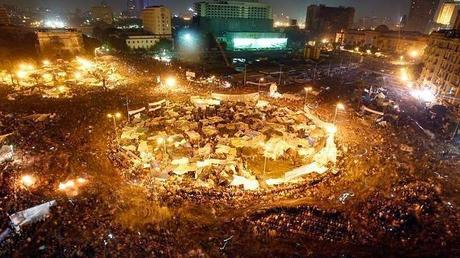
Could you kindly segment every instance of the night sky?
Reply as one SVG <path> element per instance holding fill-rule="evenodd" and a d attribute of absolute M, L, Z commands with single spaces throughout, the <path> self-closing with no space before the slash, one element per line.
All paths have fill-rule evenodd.
<path fill-rule="evenodd" d="M 275 15 L 283 13 L 293 18 L 304 20 L 306 7 L 311 4 L 323 4 L 336 6 L 339 5 L 356 7 L 357 13 L 356 17 L 367 16 L 384 16 L 396 19 L 404 14 L 408 13 L 409 4 L 410 0 L 261 0 L 261 2 L 269 3 L 273 6 Z M 0 3 L 16 4 L 22 6 L 38 6 L 61 10 L 73 10 L 79 8 L 86 11 L 92 5 L 100 3 L 102 0 L 0 0 Z M 151 5 L 162 4 L 171 7 L 175 13 L 179 13 L 185 10 L 193 4 L 197 0 L 150 0 Z M 105 0 L 105 2 L 113 7 L 115 11 L 119 11 L 126 7 L 126 0 Z"/>

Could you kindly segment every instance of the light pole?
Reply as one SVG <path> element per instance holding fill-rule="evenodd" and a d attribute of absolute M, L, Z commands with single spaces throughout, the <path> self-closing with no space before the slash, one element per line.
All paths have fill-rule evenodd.
<path fill-rule="evenodd" d="M 280 64 L 279 79 L 279 85 L 281 86 L 282 71 L 282 66 L 284 65 Z"/>
<path fill-rule="evenodd" d="M 261 90 L 261 86 L 262 82 L 264 82 L 265 79 L 263 77 L 259 79 L 258 90 L 259 94 Z"/>
<path fill-rule="evenodd" d="M 315 64 L 315 65 L 313 77 L 313 81 L 316 81 L 317 69 L 318 63 Z"/>
<path fill-rule="evenodd" d="M 460 123 L 460 121 L 458 121 L 455 129 L 452 136 L 452 140 L 455 140 L 455 136 L 456 136 L 459 129 Z"/>
<path fill-rule="evenodd" d="M 312 87 L 306 87 L 304 88 L 305 92 L 305 105 L 307 103 L 308 97 L 309 92 L 312 91 Z"/>
<path fill-rule="evenodd" d="M 264 163 L 263 172 L 263 176 L 265 176 L 267 163 L 267 157 L 265 154 L 264 159 Z"/>
<path fill-rule="evenodd" d="M 120 119 L 122 117 L 121 113 L 117 112 L 118 113 L 113 113 L 113 114 L 111 113 L 107 114 L 107 118 L 113 120 L 113 123 L 115 135 L 117 139 L 118 142 L 118 134 L 117 123 L 117 119 Z"/>
<path fill-rule="evenodd" d="M 244 67 L 244 86 L 246 86 L 247 76 L 247 65 L 245 62 Z"/>
<path fill-rule="evenodd" d="M 335 112 L 333 122 L 335 125 L 336 123 L 337 117 L 339 110 L 345 110 L 345 106 L 341 103 L 339 103 L 336 105 Z"/>
<path fill-rule="evenodd" d="M 166 159 L 167 153 L 166 144 L 166 140 L 162 137 L 158 138 L 157 141 L 158 145 L 163 145 L 163 151 L 165 159 Z"/>

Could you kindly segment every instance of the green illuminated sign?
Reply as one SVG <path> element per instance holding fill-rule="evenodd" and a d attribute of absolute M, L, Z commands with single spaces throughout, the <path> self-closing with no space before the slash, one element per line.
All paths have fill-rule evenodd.
<path fill-rule="evenodd" d="M 287 46 L 287 38 L 233 38 L 233 48 L 239 50 L 270 50 L 270 49 L 274 50 L 278 50 L 285 49 Z"/>

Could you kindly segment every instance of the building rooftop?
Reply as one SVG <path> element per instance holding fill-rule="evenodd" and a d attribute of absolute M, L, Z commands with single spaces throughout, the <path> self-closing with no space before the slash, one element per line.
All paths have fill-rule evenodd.
<path fill-rule="evenodd" d="M 57 32 L 55 33 L 61 32 L 59 33 L 68 32 L 78 32 L 78 30 L 74 28 L 40 28 L 35 31 L 40 32 Z"/>
<path fill-rule="evenodd" d="M 456 39 L 460 39 L 460 31 L 458 30 L 442 30 L 438 31 L 432 32 L 432 35 L 436 35 L 441 36 L 448 38 Z"/>

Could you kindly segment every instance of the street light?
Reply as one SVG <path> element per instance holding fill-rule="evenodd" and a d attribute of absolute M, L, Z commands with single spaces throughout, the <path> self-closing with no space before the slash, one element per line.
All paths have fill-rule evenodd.
<path fill-rule="evenodd" d="M 158 146 L 159 145 L 163 145 L 163 150 L 165 159 L 166 159 L 167 151 L 166 145 L 166 141 L 165 138 L 161 137 L 157 139 Z"/>
<path fill-rule="evenodd" d="M 305 105 L 307 103 L 309 91 L 310 93 L 312 91 L 312 87 L 304 87 L 305 93 Z"/>
<path fill-rule="evenodd" d="M 177 83 L 176 78 L 172 77 L 168 77 L 170 78 L 167 78 L 165 82 L 166 84 L 166 86 L 171 87 L 169 88 L 175 87 Z"/>
<path fill-rule="evenodd" d="M 331 125 L 327 126 L 326 130 L 329 135 L 333 136 L 337 131 L 337 127 L 334 125 Z"/>
<path fill-rule="evenodd" d="M 413 50 L 409 52 L 409 56 L 414 59 L 419 57 L 420 53 L 416 50 Z"/>
<path fill-rule="evenodd" d="M 23 79 L 27 76 L 27 72 L 23 70 L 19 70 L 16 74 L 19 79 Z"/>
<path fill-rule="evenodd" d="M 345 106 L 341 103 L 339 103 L 336 105 L 334 118 L 333 123 L 336 124 L 336 121 L 339 110 L 345 110 Z"/>
<path fill-rule="evenodd" d="M 35 177 L 34 177 L 31 175 L 25 175 L 21 177 L 21 183 L 25 188 L 29 188 L 33 186 L 34 185 L 36 181 Z"/>
<path fill-rule="evenodd" d="M 193 41 L 193 37 L 191 33 L 186 33 L 185 35 L 184 33 L 183 39 L 187 42 L 189 43 Z"/>
<path fill-rule="evenodd" d="M 406 68 L 401 68 L 400 70 L 401 72 L 400 79 L 405 82 L 409 81 L 410 80 L 409 75 Z"/>
<path fill-rule="evenodd" d="M 412 96 L 425 102 L 433 102 L 436 100 L 436 96 L 435 95 L 430 89 L 426 88 L 422 89 L 416 89 L 411 91 L 410 93 Z"/>
<path fill-rule="evenodd" d="M 259 93 L 261 90 L 261 84 L 265 81 L 265 77 L 264 79 L 263 77 L 259 79 L 258 90 Z"/>
<path fill-rule="evenodd" d="M 81 73 L 77 71 L 77 72 L 74 73 L 74 76 L 75 80 L 80 80 L 82 76 L 82 74 Z"/>
<path fill-rule="evenodd" d="M 117 119 L 121 119 L 122 116 L 121 113 L 117 112 L 118 113 L 113 113 L 113 114 L 111 113 L 107 114 L 107 118 L 113 120 L 114 129 L 116 138 L 118 134 L 117 125 Z"/>

